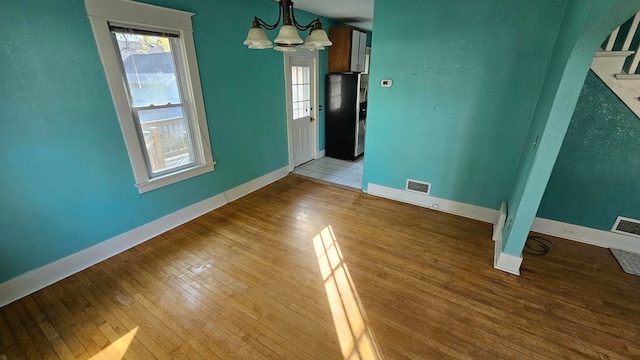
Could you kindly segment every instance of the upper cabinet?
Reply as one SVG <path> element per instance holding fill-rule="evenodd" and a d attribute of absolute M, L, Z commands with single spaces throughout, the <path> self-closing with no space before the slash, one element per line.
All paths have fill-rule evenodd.
<path fill-rule="evenodd" d="M 348 26 L 346 27 L 335 27 L 329 29 L 329 37 L 333 44 L 329 49 L 329 72 L 368 72 L 366 64 L 366 55 L 367 33 L 356 28 Z"/>

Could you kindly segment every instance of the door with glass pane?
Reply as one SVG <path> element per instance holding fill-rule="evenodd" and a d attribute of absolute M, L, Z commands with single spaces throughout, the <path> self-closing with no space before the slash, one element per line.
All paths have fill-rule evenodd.
<path fill-rule="evenodd" d="M 293 166 L 295 167 L 313 159 L 314 152 L 315 120 L 313 116 L 315 104 L 315 76 L 314 59 L 290 56 L 288 63 L 288 86 L 290 90 L 291 96 L 288 96 L 289 115 L 290 147 L 290 152 L 293 158 Z"/>

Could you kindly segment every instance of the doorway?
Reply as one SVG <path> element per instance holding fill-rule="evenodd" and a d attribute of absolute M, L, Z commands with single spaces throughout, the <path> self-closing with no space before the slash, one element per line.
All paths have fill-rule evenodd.
<path fill-rule="evenodd" d="M 318 96 L 317 92 L 318 76 L 317 70 L 318 56 L 318 50 L 312 51 L 299 51 L 293 54 L 285 54 L 285 77 L 286 89 L 289 162 L 290 172 L 296 167 L 319 157 L 318 130 L 317 112 Z"/>

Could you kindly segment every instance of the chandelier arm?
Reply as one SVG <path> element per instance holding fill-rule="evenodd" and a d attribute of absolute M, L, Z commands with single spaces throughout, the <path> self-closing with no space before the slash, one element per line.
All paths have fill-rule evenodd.
<path fill-rule="evenodd" d="M 306 25 L 302 25 L 298 23 L 296 18 L 295 16 L 293 4 L 291 4 L 291 17 L 293 21 L 293 23 L 298 30 L 303 31 L 307 30 L 311 28 L 319 28 L 315 25 L 318 24 L 320 29 L 322 26 L 319 18 L 313 19 L 310 23 Z"/>
<path fill-rule="evenodd" d="M 293 19 L 294 24 L 298 30 L 303 31 L 305 31 L 312 28 L 314 29 L 317 28 L 316 24 L 320 24 L 320 28 L 321 28 L 321 24 L 319 19 L 314 20 L 310 23 L 307 25 L 303 25 L 299 24 L 295 18 L 294 16 Z"/>
<path fill-rule="evenodd" d="M 267 23 L 262 19 L 256 16 L 254 18 L 254 27 L 257 25 L 267 30 L 275 30 L 280 23 L 281 19 L 281 13 L 279 10 L 279 15 L 277 21 L 273 24 L 269 24 Z"/>

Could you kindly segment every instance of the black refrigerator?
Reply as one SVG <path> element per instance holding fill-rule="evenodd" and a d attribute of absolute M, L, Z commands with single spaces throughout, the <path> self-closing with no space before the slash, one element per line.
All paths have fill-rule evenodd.
<path fill-rule="evenodd" d="M 348 73 L 334 73 L 326 75 L 326 96 L 325 133 L 325 155 L 329 157 L 346 160 L 353 160 L 364 154 L 364 146 L 366 122 L 366 113 L 368 89 L 368 74 L 350 72 Z"/>

